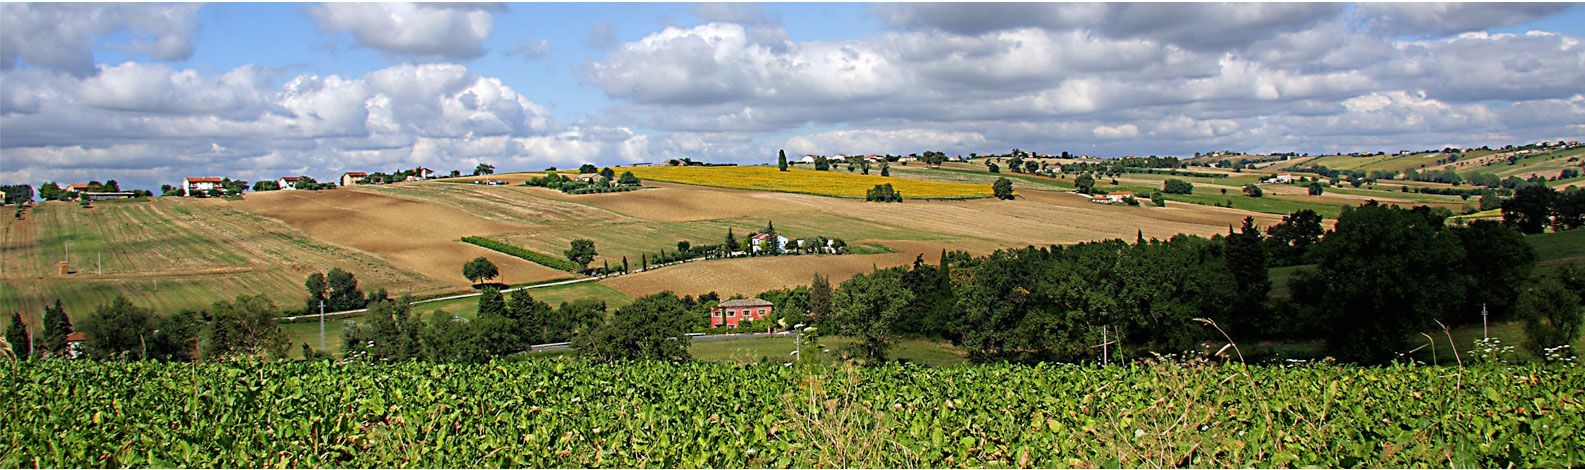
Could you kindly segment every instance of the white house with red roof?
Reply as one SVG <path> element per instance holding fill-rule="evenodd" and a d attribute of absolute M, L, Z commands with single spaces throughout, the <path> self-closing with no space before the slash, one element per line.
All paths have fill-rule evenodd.
<path fill-rule="evenodd" d="M 195 193 L 201 196 L 206 195 L 211 190 L 222 189 L 222 178 L 218 177 L 189 177 L 183 179 L 182 184 L 183 196 L 193 196 Z"/>

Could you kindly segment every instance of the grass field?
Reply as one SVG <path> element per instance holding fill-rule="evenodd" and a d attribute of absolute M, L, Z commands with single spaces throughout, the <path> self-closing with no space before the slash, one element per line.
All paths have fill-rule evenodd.
<path fill-rule="evenodd" d="M 965 199 L 991 196 L 991 188 L 987 185 L 941 182 L 878 176 L 879 168 L 872 168 L 870 176 L 840 171 L 819 171 L 797 168 L 784 172 L 770 166 L 689 167 L 676 166 L 623 167 L 641 179 L 726 188 L 798 193 L 851 198 L 863 198 L 868 190 L 877 185 L 890 183 L 905 199 Z"/>
<path fill-rule="evenodd" d="M 796 358 L 790 353 L 796 349 L 796 338 L 791 336 L 764 338 L 749 338 L 719 341 L 695 342 L 690 344 L 689 351 L 696 360 L 740 363 L 745 364 L 761 362 L 790 362 Z M 891 358 L 904 362 L 941 367 L 966 364 L 965 353 L 948 343 L 913 339 L 898 341 L 891 351 Z M 822 355 L 828 362 L 834 364 L 840 363 L 843 349 L 857 342 L 853 338 L 838 336 L 828 336 L 820 339 L 820 344 L 830 352 Z"/>
<path fill-rule="evenodd" d="M 354 273 L 366 290 L 382 287 L 395 291 L 422 293 L 432 290 L 432 280 L 369 255 L 323 243 L 295 229 L 234 208 L 231 202 L 174 198 L 98 202 L 89 210 L 73 204 L 46 201 L 29 210 L 24 220 L 4 219 L 0 226 L 5 235 L 0 271 L 7 292 L 0 296 L 0 310 L 21 312 L 36 326 L 45 305 L 59 298 L 70 315 L 83 315 L 120 294 L 163 315 L 183 309 L 208 307 L 212 302 L 245 294 L 263 294 L 282 304 L 298 296 L 306 275 L 339 267 Z M 69 257 L 74 274 L 58 275 L 55 264 Z"/>
<path fill-rule="evenodd" d="M 1585 262 L 1585 229 L 1576 229 L 1562 232 L 1555 232 L 1530 235 L 1526 238 L 1535 250 L 1538 259 L 1543 265 L 1547 265 L 1567 262 Z"/>

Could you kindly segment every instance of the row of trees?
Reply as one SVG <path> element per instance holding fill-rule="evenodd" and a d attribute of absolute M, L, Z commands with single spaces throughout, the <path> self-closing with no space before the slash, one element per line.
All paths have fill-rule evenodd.
<path fill-rule="evenodd" d="M 1585 189 L 1576 187 L 1560 192 L 1544 185 L 1528 185 L 1516 190 L 1513 197 L 1502 202 L 1501 207 L 1504 223 L 1511 225 L 1528 234 L 1539 233 L 1549 226 L 1558 231 L 1578 228 L 1585 224 Z"/>
<path fill-rule="evenodd" d="M 1414 333 L 1434 329 L 1438 321 L 1451 325 L 1479 322 L 1483 306 L 1495 322 L 1520 317 L 1536 325 L 1534 349 L 1553 345 L 1548 338 L 1576 338 L 1582 298 L 1569 303 L 1560 294 L 1578 274 L 1563 275 L 1556 281 L 1538 281 L 1531 275 L 1536 258 L 1520 233 L 1500 224 L 1481 221 L 1462 228 L 1444 225 L 1446 213 L 1422 207 L 1408 209 L 1371 203 L 1343 212 L 1334 231 L 1320 232 L 1320 217 L 1308 211 L 1292 214 L 1264 233 L 1248 218 L 1241 229 L 1208 239 L 1184 235 L 1129 244 L 1119 240 L 999 251 L 987 257 L 929 265 L 922 262 L 854 277 L 837 289 L 825 326 L 860 339 L 859 356 L 880 360 L 897 336 L 941 337 L 963 346 L 974 361 L 1088 361 L 1097 358 L 1104 333 L 1115 358 L 1194 351 L 1203 342 L 1222 338 L 1212 323 L 1241 341 L 1322 339 L 1329 353 L 1347 361 L 1375 363 L 1393 360 Z M 1312 264 L 1296 271 L 1288 285 L 1291 296 L 1272 298 L 1269 265 Z"/>
<path fill-rule="evenodd" d="M 6 337 L 17 357 L 67 357 L 73 355 L 94 359 L 142 359 L 177 361 L 190 361 L 202 358 L 285 358 L 289 341 L 275 319 L 282 311 L 264 295 L 240 295 L 233 300 L 221 300 L 202 310 L 185 310 L 162 317 L 120 295 L 73 323 L 58 301 L 45 311 L 43 334 L 31 335 L 19 314 L 15 315 Z M 81 332 L 85 338 L 74 352 L 66 340 L 74 332 Z"/>

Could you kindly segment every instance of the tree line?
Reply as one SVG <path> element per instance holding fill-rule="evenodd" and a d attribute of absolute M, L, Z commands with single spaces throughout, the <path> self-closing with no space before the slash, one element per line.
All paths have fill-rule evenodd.
<path fill-rule="evenodd" d="M 975 362 L 1087 362 L 1099 359 L 1103 342 L 1113 357 L 1136 358 L 1193 351 L 1208 341 L 1222 344 L 1223 332 L 1246 344 L 1261 340 L 1323 340 L 1328 354 L 1350 362 L 1381 363 L 1396 359 L 1414 333 L 1479 322 L 1484 307 L 1494 321 L 1525 320 L 1535 352 L 1578 335 L 1585 282 L 1585 268 L 1563 267 L 1550 274 L 1535 273 L 1535 255 L 1517 229 L 1486 220 L 1459 227 L 1445 224 L 1446 211 L 1367 204 L 1344 211 L 1333 230 L 1322 231 L 1319 216 L 1310 211 L 1296 212 L 1263 232 L 1248 218 L 1240 228 L 1210 239 L 1182 234 L 1166 240 L 1109 241 L 999 251 L 985 257 L 928 264 L 921 258 L 912 266 L 880 270 L 849 279 L 834 291 L 831 316 L 816 316 L 824 328 L 860 339 L 856 356 L 881 361 L 898 337 L 940 338 L 961 346 Z M 1289 297 L 1272 297 L 1271 266 L 1301 266 L 1288 283 Z"/>

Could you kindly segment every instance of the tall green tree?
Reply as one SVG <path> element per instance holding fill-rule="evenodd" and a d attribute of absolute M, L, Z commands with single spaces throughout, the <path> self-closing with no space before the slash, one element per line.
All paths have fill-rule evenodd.
<path fill-rule="evenodd" d="M 545 302 L 534 299 L 527 289 L 515 291 L 511 296 L 507 308 L 507 315 L 514 325 L 514 329 L 518 338 L 526 345 L 541 344 L 551 342 L 547 340 L 550 318 L 553 314 L 552 307 Z"/>
<path fill-rule="evenodd" d="M 1273 324 L 1266 311 L 1266 302 L 1272 287 L 1267 268 L 1267 254 L 1264 238 L 1251 217 L 1246 217 L 1238 233 L 1231 231 L 1224 241 L 1224 251 L 1226 263 L 1235 285 L 1234 300 L 1227 324 L 1238 333 L 1252 334 Z"/>
<path fill-rule="evenodd" d="M 1456 323 L 1470 323 L 1479 321 L 1482 309 L 1487 310 L 1492 321 L 1504 321 L 1511 318 L 1522 287 L 1528 283 L 1537 260 L 1533 249 L 1520 232 L 1512 227 L 1488 220 L 1478 220 L 1463 228 L 1455 227 L 1450 229 L 1457 237 L 1465 253 L 1460 271 L 1468 275 L 1468 283 L 1464 290 L 1465 302 L 1449 313 L 1444 320 Z"/>
<path fill-rule="evenodd" d="M 829 318 L 832 311 L 832 287 L 828 278 L 816 272 L 813 277 L 810 288 L 809 301 L 809 319 L 812 324 L 824 325 Z"/>
<path fill-rule="evenodd" d="M 328 284 L 323 273 L 316 272 L 309 275 L 304 283 L 309 295 L 305 305 L 304 312 L 310 314 L 317 313 L 321 307 L 321 303 L 328 301 Z M 332 307 L 326 304 L 327 309 Z"/>
<path fill-rule="evenodd" d="M 499 276 L 499 270 L 494 263 L 490 262 L 486 257 L 480 256 L 464 264 L 462 270 L 462 274 L 474 284 L 478 284 L 486 280 L 494 279 Z"/>
<path fill-rule="evenodd" d="M 1011 180 L 1005 177 L 1000 177 L 993 183 L 992 187 L 994 196 L 1003 200 L 1010 200 L 1014 198 L 1013 189 Z"/>
<path fill-rule="evenodd" d="M 152 339 L 154 321 L 153 313 L 150 309 L 132 304 L 126 297 L 119 295 L 109 303 L 102 305 L 84 319 L 79 326 L 86 337 L 84 348 L 89 357 L 105 359 L 119 357 L 134 359 L 142 359 L 146 357 L 145 353 L 148 340 Z"/>
<path fill-rule="evenodd" d="M 366 305 L 366 298 L 353 274 L 338 268 L 332 268 L 326 275 L 326 283 L 328 287 L 328 307 L 336 311 L 341 311 L 362 308 Z"/>
<path fill-rule="evenodd" d="M 681 361 L 689 359 L 687 331 L 690 323 L 687 309 L 675 295 L 668 291 L 636 299 L 632 304 L 618 309 L 608 322 L 574 339 L 574 347 L 578 355 L 599 362 L 609 362 L 627 360 L 648 360 Z"/>
<path fill-rule="evenodd" d="M 1557 195 L 1555 191 L 1543 184 L 1532 184 L 1518 188 L 1512 198 L 1502 203 L 1501 208 L 1504 223 L 1515 226 L 1525 234 L 1532 234 L 1541 233 L 1551 221 L 1551 210 Z"/>
<path fill-rule="evenodd" d="M 1266 241 L 1271 265 L 1277 267 L 1298 265 L 1308 263 L 1308 254 L 1311 247 L 1320 241 L 1321 237 L 1325 232 L 1321 224 L 1323 219 L 1318 213 L 1309 209 L 1303 209 L 1283 217 L 1281 222 L 1268 228 Z"/>
<path fill-rule="evenodd" d="M 784 149 L 778 151 L 778 165 L 779 171 L 785 172 L 788 171 L 788 164 Z"/>
<path fill-rule="evenodd" d="M 1093 194 L 1094 192 L 1095 179 L 1089 173 L 1084 173 L 1075 178 L 1075 184 L 1079 193 L 1084 194 Z"/>
<path fill-rule="evenodd" d="M 32 334 L 30 333 L 19 312 L 14 312 L 12 321 L 6 331 L 6 340 L 11 347 L 14 357 L 21 358 L 28 357 L 32 352 Z"/>
<path fill-rule="evenodd" d="M 565 257 L 580 267 L 580 271 L 587 270 L 588 266 L 598 254 L 595 247 L 595 243 L 591 240 L 585 239 L 577 239 L 570 242 L 570 248 L 564 252 Z"/>
<path fill-rule="evenodd" d="M 1312 251 L 1317 263 L 1313 282 L 1291 284 L 1295 300 L 1313 304 L 1329 329 L 1327 336 L 1328 350 L 1347 362 L 1382 363 L 1392 360 L 1397 352 L 1408 350 L 1405 341 L 1413 333 L 1431 327 L 1434 319 L 1443 317 L 1442 306 L 1462 305 L 1467 276 L 1459 268 L 1465 253 L 1456 235 L 1444 231 L 1439 219 L 1426 213 L 1368 203 L 1340 214 L 1336 225 Z"/>
<path fill-rule="evenodd" d="M 287 337 L 275 319 L 280 310 L 264 294 L 250 296 L 240 295 L 232 301 L 221 300 L 214 303 L 211 308 L 212 319 L 209 351 L 211 356 L 218 357 L 275 358 L 285 357 L 289 344 Z"/>
<path fill-rule="evenodd" d="M 492 286 L 483 289 L 478 301 L 478 313 L 481 315 L 499 315 L 503 316 L 507 315 L 507 305 L 504 297 L 499 288 Z"/>
<path fill-rule="evenodd" d="M 200 312 L 188 308 L 168 316 L 156 322 L 156 328 L 149 343 L 149 358 L 167 361 L 176 361 L 189 362 L 199 359 L 201 340 L 207 328 Z"/>
<path fill-rule="evenodd" d="M 1538 355 L 1545 349 L 1570 343 L 1579 336 L 1582 322 L 1585 322 L 1585 300 L 1580 292 L 1572 291 L 1556 276 L 1545 276 L 1526 289 L 1518 303 L 1518 307 L 1527 338 L 1525 346 Z"/>
<path fill-rule="evenodd" d="M 46 307 L 43 319 L 43 337 L 40 345 L 34 349 L 56 355 L 61 355 L 65 353 L 66 343 L 66 337 L 75 331 L 74 326 L 68 314 L 64 311 L 60 299 L 56 299 L 52 307 Z"/>
<path fill-rule="evenodd" d="M 726 235 L 725 241 L 723 246 L 725 251 L 729 254 L 733 252 L 739 251 L 741 247 L 733 232 L 733 229 L 729 227 L 728 232 Z"/>
<path fill-rule="evenodd" d="M 844 282 L 832 297 L 832 319 L 839 333 L 855 337 L 859 341 L 855 345 L 855 352 L 867 361 L 873 363 L 885 361 L 897 335 L 896 327 L 900 322 L 905 308 L 914 295 L 902 286 L 901 275 L 894 269 L 854 277 Z"/>

